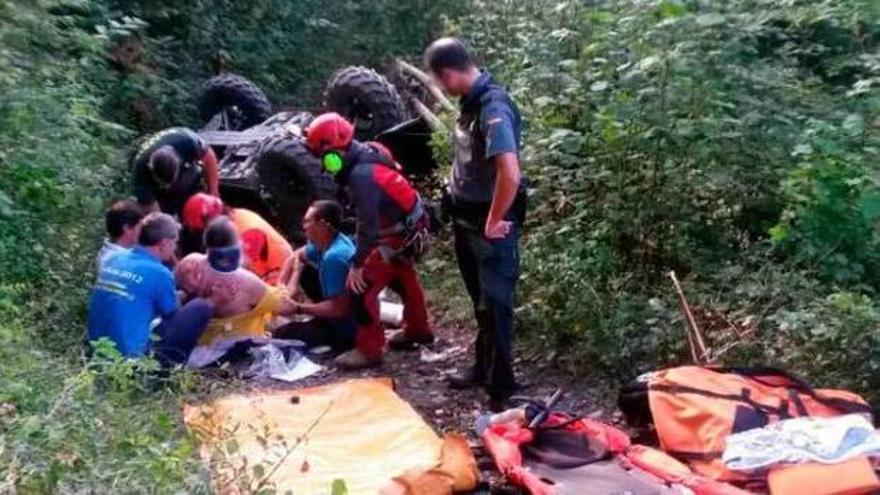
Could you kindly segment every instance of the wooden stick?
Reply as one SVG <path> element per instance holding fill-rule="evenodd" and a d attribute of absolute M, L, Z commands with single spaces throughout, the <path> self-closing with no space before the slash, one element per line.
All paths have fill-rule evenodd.
<path fill-rule="evenodd" d="M 427 88 L 432 95 L 443 108 L 456 114 L 458 113 L 457 109 L 452 103 L 433 82 L 431 77 L 416 67 L 400 59 L 395 59 L 399 69 L 403 72 L 410 75 L 415 78 L 423 85 Z"/>
<path fill-rule="evenodd" d="M 448 131 L 445 125 L 440 118 L 439 118 L 425 105 L 417 97 L 411 97 L 410 101 L 413 105 L 416 111 L 426 122 L 433 131 L 443 130 Z"/>
<path fill-rule="evenodd" d="M 668 275 L 671 279 L 680 301 L 681 309 L 685 317 L 687 325 L 687 333 L 693 359 L 694 363 L 699 365 L 706 364 L 709 356 L 701 331 L 691 310 L 680 284 L 674 271 L 670 271 Z"/>

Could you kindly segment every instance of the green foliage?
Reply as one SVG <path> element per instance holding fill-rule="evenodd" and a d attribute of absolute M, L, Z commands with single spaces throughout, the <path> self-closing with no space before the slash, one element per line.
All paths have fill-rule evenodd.
<path fill-rule="evenodd" d="M 10 0 L 0 5 L 0 341 L 0 488 L 30 492 L 208 492 L 207 476 L 179 419 L 182 397 L 202 394 L 189 374 L 175 373 L 166 381 L 153 380 L 156 363 L 124 361 L 103 343 L 97 360 L 86 362 L 79 351 L 94 253 L 102 234 L 102 205 L 125 189 L 125 152 L 136 135 L 173 124 L 198 125 L 192 96 L 202 79 L 224 69 L 241 73 L 263 86 L 277 105 L 315 108 L 328 75 L 349 63 L 380 66 L 392 56 L 417 56 L 441 21 L 472 42 L 521 105 L 528 124 L 523 162 L 536 187 L 524 249 L 519 317 L 527 333 L 615 379 L 686 359 L 681 318 L 664 273 L 676 269 L 715 350 L 726 349 L 729 363 L 785 365 L 824 385 L 850 387 L 879 400 L 880 311 L 872 299 L 878 292 L 880 113 L 880 10 L 869 0 L 788 0 L 566 2 L 557 0 L 315 1 Z M 470 311 L 447 245 L 425 264 L 431 286 L 454 295 L 437 306 L 460 315 Z M 245 466 L 238 485 L 263 491 L 272 466 Z M 448 164 L 452 150 L 439 134 L 432 140 L 437 157 Z M 333 494 L 347 491 L 341 482 L 329 487 Z"/>
<path fill-rule="evenodd" d="M 877 400 L 876 390 L 880 390 L 880 334 L 877 325 L 880 315 L 874 302 L 867 296 L 851 292 L 835 292 L 825 298 L 809 302 L 805 307 L 792 311 L 781 310 L 772 317 L 778 333 L 769 339 L 774 345 L 768 348 L 777 355 L 769 356 L 794 369 L 811 370 L 821 374 L 823 384 L 864 391 Z"/>
<path fill-rule="evenodd" d="M 106 493 L 129 492 L 135 490 L 167 492 L 186 486 L 189 493 L 207 493 L 207 476 L 195 455 L 195 445 L 180 426 L 178 394 L 189 380 L 185 375 L 174 377 L 175 386 L 164 388 L 148 378 L 157 366 L 154 362 L 121 360 L 111 345 L 100 346 L 98 352 L 101 357 L 84 368 L 62 356 L 44 349 L 32 340 L 24 328 L 3 326 L 0 331 L 5 344 L 0 352 L 0 434 L 0 474 L 8 485 L 26 493 L 66 493 L 99 490 Z"/>
<path fill-rule="evenodd" d="M 222 69 L 238 71 L 262 84 L 276 103 L 313 107 L 330 72 L 349 63 L 376 65 L 392 55 L 417 53 L 444 12 L 453 12 L 464 2 L 360 2 L 204 1 L 189 2 L 89 0 L 0 1 L 0 341 L 0 492 L 49 493 L 209 492 L 208 476 L 196 453 L 195 442 L 183 429 L 180 413 L 183 399 L 213 394 L 211 382 L 195 389 L 193 375 L 178 372 L 160 381 L 154 361 L 125 361 L 105 342 L 97 347 L 98 360 L 86 361 L 81 353 L 88 293 L 94 279 L 94 256 L 103 233 L 103 208 L 111 198 L 127 194 L 127 153 L 137 135 L 169 125 L 199 125 L 192 98 L 200 81 Z M 272 467 L 254 467 L 241 480 L 244 487 L 263 494 L 274 490 L 266 481 Z M 340 481 L 327 489 L 344 494 L 346 485 Z"/>
<path fill-rule="evenodd" d="M 862 115 L 852 114 L 840 125 L 813 121 L 809 122 L 805 136 L 809 141 L 796 147 L 794 153 L 800 160 L 781 185 L 786 207 L 779 224 L 770 229 L 771 237 L 783 251 L 796 256 L 811 267 L 824 279 L 843 284 L 865 283 L 875 290 L 880 286 L 878 258 L 880 239 L 874 226 L 880 214 L 880 190 L 876 174 L 872 167 L 878 157 L 877 150 L 863 150 L 866 137 Z"/>
<path fill-rule="evenodd" d="M 380 68 L 395 56 L 417 53 L 430 39 L 439 21 L 460 11 L 464 2 L 459 0 L 401 2 L 390 0 L 355 2 L 344 0 L 263 0 L 248 2 L 203 0 L 171 3 L 157 0 L 109 0 L 110 17 L 121 21 L 126 16 L 134 16 L 148 23 L 134 42 L 142 54 L 128 65 L 113 104 L 128 111 L 130 122 L 152 128 L 169 122 L 199 124 L 191 105 L 191 97 L 202 80 L 220 71 L 236 72 L 254 80 L 265 91 L 275 106 L 314 109 L 321 104 L 325 83 L 336 70 L 354 64 Z"/>
<path fill-rule="evenodd" d="M 834 359 L 880 364 L 866 346 L 851 346 L 843 330 L 850 313 L 829 310 L 829 295 L 842 290 L 871 297 L 880 287 L 877 277 L 877 164 L 880 157 L 880 95 L 877 51 L 880 46 L 880 16 L 875 2 L 842 0 L 773 2 L 738 0 L 726 2 L 655 1 L 567 2 L 475 2 L 474 13 L 451 25 L 451 31 L 471 40 L 500 81 L 508 85 L 527 118 L 527 145 L 521 159 L 536 188 L 524 248 L 519 318 L 529 333 L 555 344 L 579 350 L 583 362 L 614 376 L 630 376 L 643 370 L 684 360 L 687 353 L 676 303 L 665 272 L 676 269 L 694 304 L 755 323 L 759 330 L 727 357 L 746 361 L 775 360 L 797 345 L 795 339 L 778 339 L 781 314 L 801 313 L 811 325 L 824 325 L 836 338 L 826 340 L 828 361 L 780 360 L 817 379 L 856 385 L 861 392 L 875 394 L 854 372 L 848 379 L 829 364 Z M 709 328 L 711 341 L 724 342 L 733 332 L 727 327 Z M 873 339 L 867 315 L 860 328 Z"/>

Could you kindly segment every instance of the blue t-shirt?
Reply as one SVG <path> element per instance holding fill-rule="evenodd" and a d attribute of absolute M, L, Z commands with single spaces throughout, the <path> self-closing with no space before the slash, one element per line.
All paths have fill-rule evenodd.
<path fill-rule="evenodd" d="M 338 234 L 326 251 L 322 252 L 312 243 L 306 244 L 305 255 L 308 262 L 317 267 L 323 299 L 328 299 L 339 296 L 346 291 L 346 281 L 356 250 L 355 245 L 351 238 L 343 234 Z M 356 326 L 353 317 L 332 319 L 331 323 L 342 335 L 354 336 Z"/>
<path fill-rule="evenodd" d="M 118 350 L 126 357 L 142 356 L 147 352 L 150 338 L 150 324 L 156 317 L 170 317 L 179 307 L 173 273 L 148 251 L 140 247 L 136 247 L 131 250 L 119 253 L 107 259 L 100 271 L 91 295 L 88 321 L 89 341 L 107 337 L 115 343 Z"/>

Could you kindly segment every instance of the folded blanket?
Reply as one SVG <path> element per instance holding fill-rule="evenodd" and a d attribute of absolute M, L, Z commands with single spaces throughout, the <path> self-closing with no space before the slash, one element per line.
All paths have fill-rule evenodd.
<path fill-rule="evenodd" d="M 817 462 L 826 464 L 839 463 L 863 455 L 880 457 L 880 435 L 874 429 L 872 424 L 862 415 L 852 414 L 828 418 L 814 418 L 808 417 L 785 420 L 764 427 L 730 435 L 727 439 L 723 460 L 728 469 L 742 471 L 752 471 L 783 463 Z"/>

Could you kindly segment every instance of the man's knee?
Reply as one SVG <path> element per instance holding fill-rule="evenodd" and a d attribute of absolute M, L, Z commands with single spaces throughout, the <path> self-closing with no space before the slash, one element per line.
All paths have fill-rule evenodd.
<path fill-rule="evenodd" d="M 184 314 L 187 321 L 192 325 L 198 327 L 202 327 L 206 326 L 213 315 L 213 305 L 204 298 L 195 298 L 184 305 L 180 310 Z"/>

